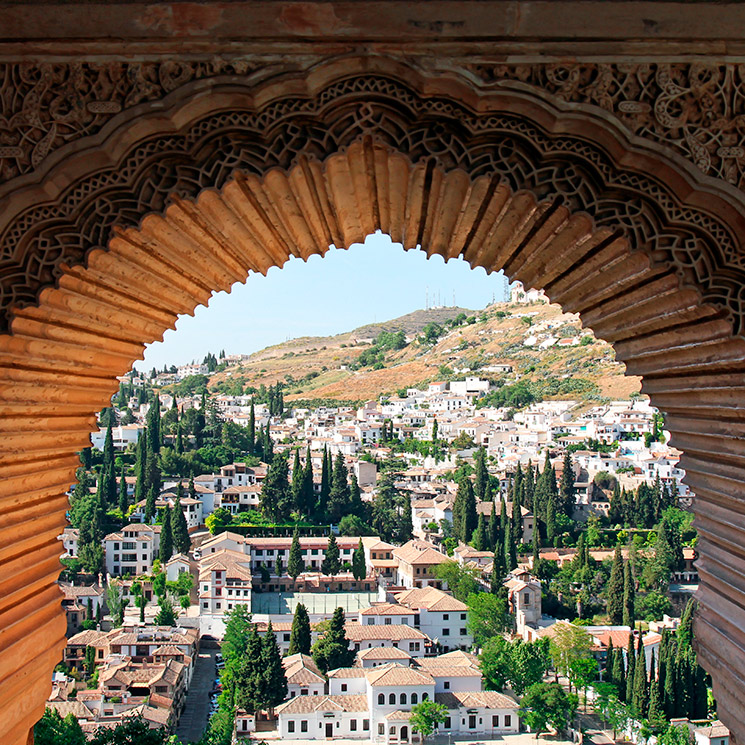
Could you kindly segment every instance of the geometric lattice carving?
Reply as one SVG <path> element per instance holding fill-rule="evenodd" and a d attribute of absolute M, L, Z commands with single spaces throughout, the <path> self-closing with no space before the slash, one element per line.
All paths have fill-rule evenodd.
<path fill-rule="evenodd" d="M 731 229 L 715 216 L 685 205 L 651 174 L 616 165 L 602 148 L 585 138 L 548 132 L 528 117 L 500 110 L 498 92 L 492 110 L 476 112 L 450 98 L 420 95 L 408 84 L 387 75 L 355 75 L 330 84 L 313 96 L 287 95 L 253 111 L 242 107 L 210 114 L 192 121 L 180 131 L 144 136 L 115 165 L 81 176 L 54 203 L 34 206 L 19 215 L 1 232 L 0 303 L 4 328 L 13 307 L 35 302 L 40 289 L 55 282 L 63 264 L 83 263 L 89 250 L 106 246 L 114 226 L 134 226 L 146 213 L 162 211 L 171 195 L 194 198 L 204 188 L 221 187 L 236 168 L 260 175 L 272 167 L 288 168 L 300 154 L 321 160 L 365 135 L 404 153 L 415 162 L 432 157 L 446 169 L 460 167 L 472 176 L 498 175 L 515 190 L 526 189 L 540 197 L 561 198 L 573 212 L 586 211 L 600 227 L 623 228 L 635 249 L 646 252 L 660 268 L 673 268 L 684 283 L 698 288 L 706 301 L 721 308 L 739 334 L 744 328 L 745 302 L 739 290 L 745 279 L 745 255 Z M 154 92 L 137 78 L 135 101 Z"/>
<path fill-rule="evenodd" d="M 613 114 L 635 134 L 671 148 L 698 167 L 705 174 L 721 178 L 740 188 L 745 188 L 745 67 L 741 64 L 681 63 L 670 64 L 658 63 L 623 64 L 613 63 L 571 63 L 536 65 L 477 65 L 470 68 L 486 82 L 517 80 L 537 87 L 565 101 L 596 105 Z"/>

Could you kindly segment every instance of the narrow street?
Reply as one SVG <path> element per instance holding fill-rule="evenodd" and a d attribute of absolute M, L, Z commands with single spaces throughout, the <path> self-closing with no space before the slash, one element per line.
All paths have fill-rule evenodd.
<path fill-rule="evenodd" d="M 184 708 L 180 718 L 176 733 L 183 744 L 199 741 L 206 727 L 208 721 L 210 700 L 209 695 L 216 677 L 215 668 L 215 656 L 218 650 L 202 648 L 199 652 Z"/>

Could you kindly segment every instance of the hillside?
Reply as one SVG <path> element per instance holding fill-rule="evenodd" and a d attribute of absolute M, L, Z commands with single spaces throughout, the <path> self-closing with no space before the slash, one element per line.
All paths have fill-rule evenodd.
<path fill-rule="evenodd" d="M 258 387 L 285 381 L 285 399 L 329 399 L 355 401 L 377 398 L 380 394 L 394 394 L 398 389 L 420 386 L 437 379 L 460 379 L 467 374 L 476 374 L 509 384 L 519 378 L 541 384 L 568 378 L 581 379 L 585 391 L 579 396 L 591 401 L 600 397 L 625 398 L 640 389 L 640 379 L 624 376 L 624 366 L 616 361 L 612 348 L 583 329 L 577 316 L 563 313 L 558 306 L 544 304 L 520 305 L 498 302 L 481 311 L 453 308 L 420 310 L 389 322 L 372 324 L 333 337 L 303 337 L 261 350 L 240 364 L 213 375 L 210 382 L 211 389 L 236 392 L 247 386 Z M 383 347 L 369 343 L 384 331 Z M 508 374 L 496 367 L 509 364 L 514 371 Z M 423 339 L 422 331 L 428 331 L 429 341 Z M 414 339 L 407 344 L 404 336 Z M 557 387 L 571 388 L 571 383 Z M 577 393 L 563 396 L 577 398 Z"/>

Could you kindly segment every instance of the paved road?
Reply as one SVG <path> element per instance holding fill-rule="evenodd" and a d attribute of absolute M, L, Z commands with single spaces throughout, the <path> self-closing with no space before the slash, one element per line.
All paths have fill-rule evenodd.
<path fill-rule="evenodd" d="M 213 686 L 215 676 L 215 655 L 218 650 L 210 649 L 202 649 L 199 653 L 183 711 L 180 718 L 176 733 L 182 743 L 196 742 L 200 739 L 206 727 L 209 716 L 209 694 Z"/>

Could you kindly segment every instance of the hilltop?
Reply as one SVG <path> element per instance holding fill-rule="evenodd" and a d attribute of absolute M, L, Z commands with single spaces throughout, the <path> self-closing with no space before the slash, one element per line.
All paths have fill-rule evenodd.
<path fill-rule="evenodd" d="M 613 348 L 583 328 L 577 315 L 563 313 L 559 306 L 542 303 L 525 304 L 495 303 L 478 312 L 462 308 L 441 308 L 420 310 L 386 322 L 370 324 L 336 336 L 298 338 L 258 351 L 246 360 L 211 376 L 210 389 L 236 393 L 248 386 L 257 387 L 285 382 L 285 400 L 330 399 L 341 401 L 362 401 L 441 379 L 462 379 L 464 375 L 474 374 L 507 384 L 520 379 L 548 386 L 548 395 L 597 400 L 603 397 L 624 399 L 640 389 L 640 378 L 624 376 L 625 367 L 615 360 Z M 580 379 L 580 385 L 563 381 Z"/>

